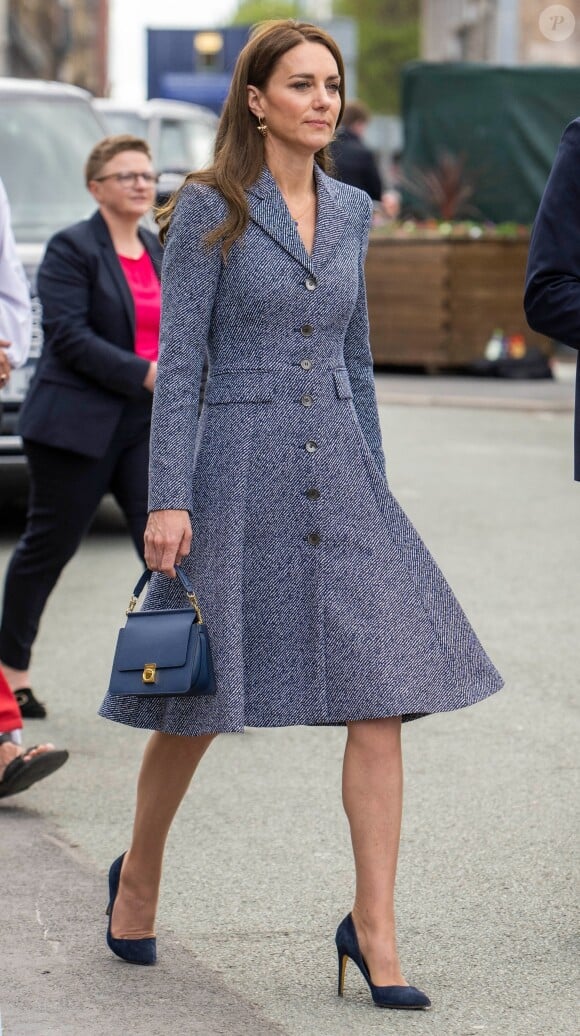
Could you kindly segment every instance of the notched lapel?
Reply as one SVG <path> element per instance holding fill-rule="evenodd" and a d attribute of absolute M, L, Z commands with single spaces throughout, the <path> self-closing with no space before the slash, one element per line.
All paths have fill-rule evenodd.
<path fill-rule="evenodd" d="M 315 165 L 315 173 L 317 189 L 317 220 L 313 252 L 308 254 L 275 181 L 266 166 L 258 181 L 247 191 L 251 219 L 258 225 L 310 273 L 314 274 L 332 258 L 334 249 L 344 234 L 347 224 L 344 211 L 331 187 L 332 181 Z"/>
<path fill-rule="evenodd" d="M 315 175 L 317 186 L 317 220 L 316 233 L 312 257 L 316 266 L 319 270 L 334 258 L 337 246 L 348 230 L 352 229 L 348 211 L 339 200 L 334 186 L 335 182 L 332 178 L 323 173 L 318 166 L 315 166 Z"/>
<path fill-rule="evenodd" d="M 251 219 L 259 226 L 293 258 L 298 262 L 309 272 L 313 273 L 312 257 L 308 255 L 300 236 L 274 180 L 269 171 L 265 167 L 259 180 L 248 192 L 248 199 Z"/>

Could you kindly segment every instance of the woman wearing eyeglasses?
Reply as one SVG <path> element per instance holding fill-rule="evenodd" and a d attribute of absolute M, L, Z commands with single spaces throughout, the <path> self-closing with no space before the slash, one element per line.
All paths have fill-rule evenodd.
<path fill-rule="evenodd" d="M 85 170 L 87 188 L 99 206 L 91 218 L 57 233 L 49 243 L 38 273 L 38 291 L 43 309 L 44 346 L 35 377 L 21 413 L 20 428 L 30 472 L 30 494 L 26 528 L 7 569 L 0 639 L 0 663 L 25 717 L 42 719 L 47 711 L 31 691 L 29 673 L 31 650 L 45 605 L 66 563 L 72 558 L 105 493 L 112 492 L 124 514 L 137 551 L 143 557 L 143 537 L 147 516 L 148 449 L 152 394 L 156 378 L 160 301 L 159 280 L 161 249 L 156 237 L 138 224 L 154 202 L 156 179 L 147 142 L 124 134 L 103 139 L 90 153 Z"/>

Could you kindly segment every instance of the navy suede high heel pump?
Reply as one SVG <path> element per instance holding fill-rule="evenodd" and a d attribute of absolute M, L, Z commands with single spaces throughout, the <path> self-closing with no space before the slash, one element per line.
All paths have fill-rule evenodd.
<path fill-rule="evenodd" d="M 156 963 L 156 939 L 152 937 L 135 940 L 129 939 L 115 939 L 111 933 L 111 920 L 114 904 L 118 891 L 122 865 L 125 853 L 112 863 L 109 873 L 109 902 L 106 913 L 109 917 L 106 939 L 109 947 L 117 956 L 129 963 L 144 965 L 152 965 Z"/>
<path fill-rule="evenodd" d="M 340 924 L 336 933 L 336 943 L 338 954 L 339 969 L 338 984 L 338 996 L 343 994 L 346 965 L 349 958 L 358 966 L 370 989 L 373 1001 L 378 1007 L 385 1008 L 409 1010 L 428 1010 L 431 1006 L 431 1002 L 425 994 L 415 987 L 411 986 L 377 986 L 372 983 L 369 970 L 361 953 L 353 920 L 350 913 Z"/>

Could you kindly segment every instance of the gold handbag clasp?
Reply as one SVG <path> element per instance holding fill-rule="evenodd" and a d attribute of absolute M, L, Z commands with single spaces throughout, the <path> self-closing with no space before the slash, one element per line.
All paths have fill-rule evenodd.
<path fill-rule="evenodd" d="M 148 684 L 152 684 L 156 682 L 156 664 L 152 663 L 147 663 L 144 667 L 142 675 L 142 679 L 143 683 Z"/>

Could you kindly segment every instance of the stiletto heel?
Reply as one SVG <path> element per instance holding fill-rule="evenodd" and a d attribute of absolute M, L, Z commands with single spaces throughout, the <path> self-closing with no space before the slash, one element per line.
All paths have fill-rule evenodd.
<path fill-rule="evenodd" d="M 369 987 L 373 1001 L 378 1007 L 395 1009 L 414 1010 L 428 1010 L 431 1006 L 431 1002 L 424 992 L 412 986 L 376 986 L 372 982 L 369 970 L 361 953 L 353 920 L 350 913 L 340 924 L 336 933 L 336 942 L 339 964 L 338 991 L 339 997 L 343 995 L 346 965 L 349 958 L 357 965 Z"/>
<path fill-rule="evenodd" d="M 152 965 L 156 963 L 156 939 L 152 937 L 135 940 L 129 939 L 115 939 L 111 933 L 111 921 L 113 909 L 119 887 L 122 865 L 125 853 L 111 864 L 109 875 L 109 903 L 106 909 L 106 914 L 109 918 L 109 922 L 106 937 L 109 948 L 119 957 L 129 963 L 144 965 Z"/>
<path fill-rule="evenodd" d="M 339 949 L 338 958 L 339 967 L 338 982 L 338 996 L 342 997 L 343 995 L 346 967 L 348 959 L 348 954 L 341 954 Z"/>

